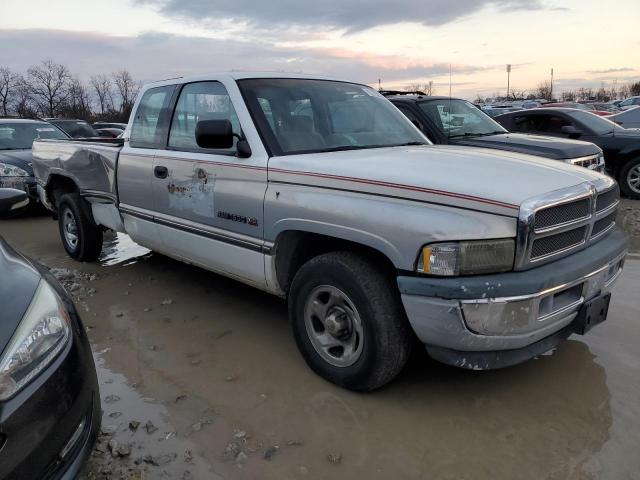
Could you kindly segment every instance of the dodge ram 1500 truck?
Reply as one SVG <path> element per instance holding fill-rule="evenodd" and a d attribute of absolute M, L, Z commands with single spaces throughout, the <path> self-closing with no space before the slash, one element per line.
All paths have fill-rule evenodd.
<path fill-rule="evenodd" d="M 392 380 L 402 370 L 416 336 L 434 359 L 464 368 L 485 369 L 510 366 L 550 350 L 573 333 L 582 334 L 606 318 L 611 287 L 622 271 L 627 241 L 614 222 L 620 194 L 611 178 L 587 169 L 517 153 L 457 146 L 435 146 L 382 95 L 368 86 L 299 75 L 234 73 L 168 80 L 144 86 L 121 141 L 42 140 L 34 142 L 33 158 L 41 199 L 56 215 L 63 244 L 70 256 L 82 261 L 95 260 L 100 253 L 104 228 L 126 233 L 143 246 L 287 298 L 295 340 L 307 364 L 322 377 L 349 389 L 372 390 Z"/>

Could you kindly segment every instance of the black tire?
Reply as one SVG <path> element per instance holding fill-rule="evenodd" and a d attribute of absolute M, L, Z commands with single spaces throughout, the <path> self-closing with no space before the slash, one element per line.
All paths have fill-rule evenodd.
<path fill-rule="evenodd" d="M 629 160 L 625 163 L 620 170 L 618 176 L 618 182 L 621 190 L 623 194 L 629 198 L 636 199 L 640 199 L 640 184 L 636 185 L 632 187 L 629 182 L 629 174 L 632 169 L 637 173 L 640 168 L 640 157 Z"/>
<path fill-rule="evenodd" d="M 58 222 L 60 235 L 64 248 L 71 257 L 79 261 L 95 261 L 101 252 L 103 241 L 103 233 L 100 227 L 95 224 L 88 203 L 77 194 L 65 194 L 60 197 L 58 204 Z M 68 215 L 70 215 L 75 223 L 75 230 L 76 242 L 71 241 L 66 234 Z"/>
<path fill-rule="evenodd" d="M 288 299 L 289 313 L 297 345 L 309 367 L 320 376 L 331 382 L 348 389 L 360 391 L 369 391 L 379 388 L 394 379 L 402 370 L 410 354 L 413 337 L 392 276 L 364 256 L 350 252 L 334 252 L 315 257 L 304 264 L 296 274 L 291 286 Z M 307 333 L 307 324 L 305 320 L 305 307 L 314 293 L 326 286 L 333 287 L 346 295 L 356 309 L 362 329 L 362 347 L 355 363 L 344 366 L 335 366 L 321 356 L 312 342 L 311 333 Z"/>

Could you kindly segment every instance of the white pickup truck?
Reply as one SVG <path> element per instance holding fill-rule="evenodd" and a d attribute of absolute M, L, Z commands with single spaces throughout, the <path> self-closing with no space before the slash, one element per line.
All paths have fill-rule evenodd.
<path fill-rule="evenodd" d="M 46 140 L 34 142 L 33 159 L 41 200 L 57 215 L 63 245 L 71 257 L 84 261 L 95 260 L 101 251 L 103 229 L 125 232 L 141 245 L 287 298 L 295 340 L 309 366 L 322 377 L 350 389 L 372 390 L 392 380 L 402 370 L 416 337 L 435 360 L 477 370 L 510 366 L 552 349 L 573 333 L 583 333 L 606 318 L 611 286 L 623 269 L 627 241 L 614 223 L 619 195 L 615 181 L 599 173 L 527 155 L 466 147 L 434 146 L 394 106 L 369 86 L 295 75 L 234 73 L 168 80 L 144 86 L 121 142 Z"/>

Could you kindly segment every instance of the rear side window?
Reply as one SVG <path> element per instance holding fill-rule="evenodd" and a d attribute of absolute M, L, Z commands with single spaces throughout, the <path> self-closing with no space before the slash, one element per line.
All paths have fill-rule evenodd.
<path fill-rule="evenodd" d="M 225 87 L 220 82 L 199 82 L 185 85 L 182 90 L 178 99 L 172 121 L 168 145 L 176 149 L 192 151 L 207 151 L 196 144 L 195 132 L 197 123 L 202 120 L 230 120 L 234 133 L 240 134 L 240 124 L 229 95 Z M 235 151 L 235 146 L 227 150 Z"/>
<path fill-rule="evenodd" d="M 171 85 L 162 87 L 152 88 L 145 92 L 138 106 L 133 121 L 130 138 L 130 146 L 140 148 L 160 148 L 164 146 L 170 113 L 169 108 L 172 94 L 175 86 Z"/>

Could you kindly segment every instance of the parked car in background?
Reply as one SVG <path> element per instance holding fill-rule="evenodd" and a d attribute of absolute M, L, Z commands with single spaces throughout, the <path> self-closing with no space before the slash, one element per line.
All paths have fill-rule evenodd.
<path fill-rule="evenodd" d="M 594 102 L 589 104 L 593 106 L 595 110 L 610 112 L 609 113 L 613 114 L 617 113 L 621 111 L 615 104 L 608 102 L 606 103 L 602 102 Z"/>
<path fill-rule="evenodd" d="M 70 138 L 95 138 L 100 136 L 96 129 L 87 122 L 83 120 L 50 118 L 46 120 L 65 132 Z"/>
<path fill-rule="evenodd" d="M 114 128 L 99 128 L 95 131 L 97 131 L 100 137 L 111 138 L 118 138 L 124 131 L 124 129 Z"/>
<path fill-rule="evenodd" d="M 637 107 L 630 108 L 619 113 L 610 116 L 608 119 L 621 126 L 628 129 L 631 128 L 640 128 L 640 106 L 635 106 Z"/>
<path fill-rule="evenodd" d="M 428 96 L 411 94 L 388 95 L 387 98 L 433 142 L 437 144 L 462 145 L 495 149 L 531 154 L 589 168 L 598 171 L 604 171 L 604 159 L 600 148 L 591 143 L 579 141 L 523 134 L 510 133 L 494 120 L 465 100 L 447 97 Z"/>
<path fill-rule="evenodd" d="M 115 128 L 122 130 L 126 130 L 125 129 L 127 125 L 126 123 L 110 122 L 95 122 L 91 125 L 96 129 Z"/>
<path fill-rule="evenodd" d="M 626 110 L 635 106 L 640 106 L 640 96 L 634 96 L 626 99 L 618 103 L 618 107 L 622 110 Z"/>
<path fill-rule="evenodd" d="M 46 138 L 55 139 L 67 139 L 67 135 L 56 127 L 44 121 L 28 119 L 0 118 L 0 188 L 15 188 L 26 192 L 29 200 L 24 207 L 12 210 L 11 214 L 18 214 L 24 211 L 28 204 L 35 205 L 39 203 L 39 199 L 32 167 L 32 145 L 34 140 Z"/>
<path fill-rule="evenodd" d="M 623 193 L 632 198 L 640 199 L 640 131 L 623 128 L 607 118 L 596 116 L 584 111 L 574 109 L 552 108 L 542 108 L 506 114 L 495 119 L 509 131 L 563 138 L 579 139 L 594 143 L 602 149 L 604 153 L 606 170 L 617 180 Z"/>
<path fill-rule="evenodd" d="M 518 111 L 523 109 L 521 107 L 517 107 L 502 105 L 484 105 L 481 110 L 491 117 L 495 117 L 502 114 L 507 113 L 514 111 Z"/>
<path fill-rule="evenodd" d="M 101 404 L 93 357 L 84 327 L 70 297 L 48 270 L 14 250 L 0 237 L 0 421 L 0 478 L 22 480 L 69 479 L 76 478 L 83 464 L 90 454 L 99 432 L 101 420 Z M 10 210 L 12 206 L 24 201 L 26 194 L 19 190 L 0 189 L 0 210 Z"/>
<path fill-rule="evenodd" d="M 614 180 L 598 172 L 518 153 L 459 146 L 435 146 L 390 102 L 369 86 L 295 74 L 235 73 L 173 79 L 146 85 L 141 89 L 123 139 L 117 145 L 87 140 L 43 140 L 35 142 L 34 162 L 42 200 L 58 217 L 62 244 L 71 257 L 84 261 L 95 260 L 100 253 L 104 228 L 128 233 L 136 243 L 286 298 L 295 340 L 309 367 L 325 379 L 354 390 L 373 390 L 392 380 L 404 368 L 416 335 L 433 358 L 467 369 L 500 368 L 522 362 L 555 347 L 574 332 L 582 334 L 606 319 L 611 287 L 621 273 L 626 253 L 626 239 L 614 222 L 619 194 Z"/>
<path fill-rule="evenodd" d="M 597 110 L 593 104 L 586 104 L 575 102 L 558 102 L 556 103 L 548 103 L 544 104 L 541 108 L 570 108 L 577 109 L 590 112 L 596 115 L 603 116 L 607 116 L 612 113 L 609 111 L 601 110 Z"/>

